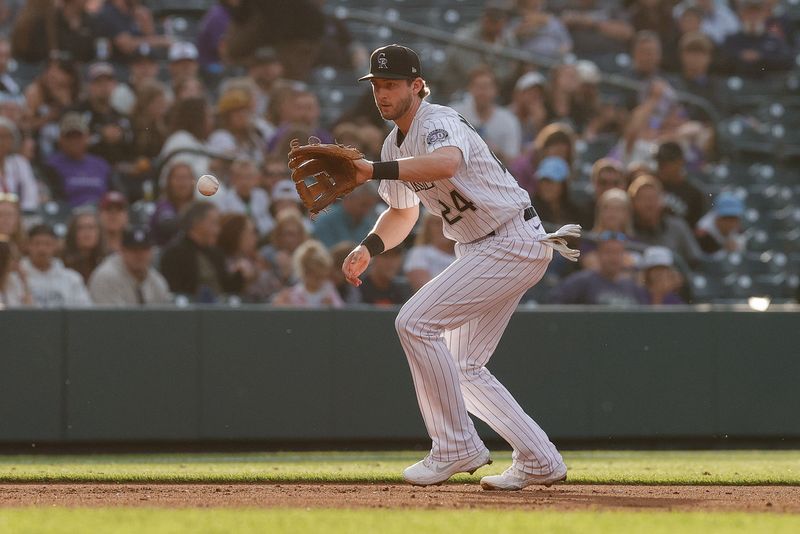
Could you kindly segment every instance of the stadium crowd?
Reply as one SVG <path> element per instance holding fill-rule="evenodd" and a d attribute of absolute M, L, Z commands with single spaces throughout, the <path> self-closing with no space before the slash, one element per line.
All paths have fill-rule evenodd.
<path fill-rule="evenodd" d="M 383 205 L 372 182 L 364 185 L 313 221 L 304 211 L 285 165 L 290 140 L 312 136 L 359 147 L 369 159 L 379 159 L 381 144 L 390 126 L 377 114 L 367 85 L 361 98 L 334 121 L 324 121 L 320 100 L 309 80 L 314 69 L 330 65 L 354 76 L 367 68 L 369 49 L 353 38 L 344 22 L 322 12 L 323 1 L 265 2 L 222 0 L 207 10 L 192 41 L 178 35 L 138 0 L 0 0 L 0 283 L 0 307 L 40 307 L 185 303 L 272 303 L 277 306 L 326 307 L 400 304 L 454 260 L 453 243 L 443 236 L 439 218 L 427 212 L 405 244 L 375 258 L 359 289 L 346 284 L 339 268 L 345 255 L 370 231 Z M 702 259 L 721 252 L 746 251 L 742 196 L 725 190 L 712 198 L 686 176 L 716 158 L 714 128 L 706 108 L 681 103 L 678 90 L 714 101 L 713 74 L 734 74 L 743 78 L 792 69 L 798 49 L 795 28 L 770 0 L 656 0 L 602 1 L 486 0 L 479 17 L 460 28 L 441 65 L 425 73 L 435 102 L 451 105 L 473 125 L 526 191 L 547 228 L 578 221 L 586 232 L 578 265 L 554 260 L 549 278 L 525 298 L 532 302 L 570 304 L 671 304 L 693 301 L 687 277 Z M 628 52 L 627 77 L 638 82 L 636 91 L 600 92 L 601 66 L 583 57 Z M 270 13 L 242 13 L 243 9 L 270 11 L 280 21 L 287 10 L 306 10 L 295 40 L 278 31 L 271 42 L 246 25 Z M 589 194 L 575 195 L 576 146 L 599 139 L 612 140 L 591 165 Z M 554 63 L 547 69 L 495 56 L 496 44 L 514 48 Z M 221 178 L 221 191 L 206 199 L 196 193 L 196 179 L 207 172 Z M 14 72 L 18 64 L 40 65 L 35 77 L 24 85 Z M 459 37 L 485 42 L 484 52 L 458 46 Z"/>

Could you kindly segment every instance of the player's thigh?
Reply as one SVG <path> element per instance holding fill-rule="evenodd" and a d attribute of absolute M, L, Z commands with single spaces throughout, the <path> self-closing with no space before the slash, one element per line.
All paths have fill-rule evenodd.
<path fill-rule="evenodd" d="M 466 254 L 455 261 L 438 276 L 420 289 L 403 307 L 398 315 L 397 324 L 398 330 L 411 330 L 436 331 L 456 328 L 496 307 L 500 303 L 513 299 L 518 300 L 520 295 L 531 285 L 531 277 L 542 268 L 542 261 L 520 261 L 514 252 L 485 253 Z"/>

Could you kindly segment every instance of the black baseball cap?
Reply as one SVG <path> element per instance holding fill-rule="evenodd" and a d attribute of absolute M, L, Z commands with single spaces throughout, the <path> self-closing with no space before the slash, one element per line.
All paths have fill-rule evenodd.
<path fill-rule="evenodd" d="M 123 233 L 122 240 L 122 247 L 128 249 L 146 249 L 150 248 L 154 245 L 152 237 L 149 231 L 145 228 L 126 228 Z"/>
<path fill-rule="evenodd" d="M 414 79 L 422 76 L 420 62 L 418 55 L 411 49 L 407 47 L 395 44 L 393 44 L 376 49 L 370 57 L 370 73 L 358 79 L 361 81 L 369 80 L 374 78 L 391 79 Z"/>

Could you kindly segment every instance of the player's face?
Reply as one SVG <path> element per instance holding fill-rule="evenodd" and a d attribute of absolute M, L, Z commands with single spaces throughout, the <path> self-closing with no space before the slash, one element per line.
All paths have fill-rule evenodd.
<path fill-rule="evenodd" d="M 399 80 L 375 78 L 371 80 L 375 102 L 383 119 L 388 120 L 395 120 L 405 115 L 410 109 L 413 102 L 413 85 L 406 80 Z"/>

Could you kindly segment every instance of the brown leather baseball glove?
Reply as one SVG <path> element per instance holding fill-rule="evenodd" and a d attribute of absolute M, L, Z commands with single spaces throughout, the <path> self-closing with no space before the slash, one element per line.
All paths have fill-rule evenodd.
<path fill-rule="evenodd" d="M 364 157 L 362 153 L 354 148 L 337 144 L 325 144 L 315 137 L 310 137 L 308 145 L 303 145 L 296 139 L 291 142 L 291 149 L 288 155 L 289 161 L 288 165 L 292 172 L 292 177 L 299 195 L 304 204 L 312 214 L 316 214 L 332 203 L 338 198 L 344 196 L 357 187 L 355 161 Z"/>

